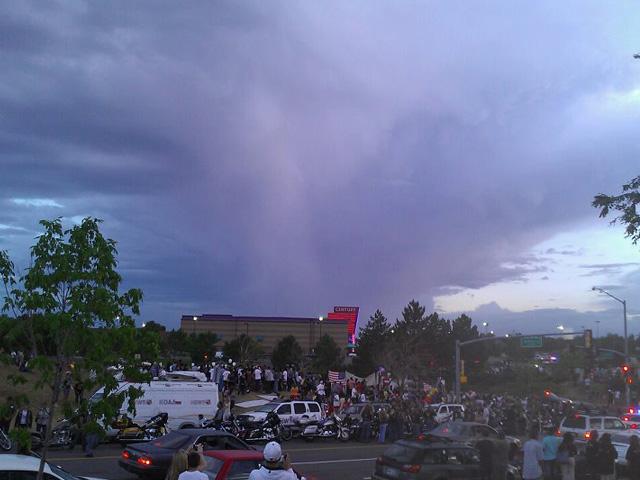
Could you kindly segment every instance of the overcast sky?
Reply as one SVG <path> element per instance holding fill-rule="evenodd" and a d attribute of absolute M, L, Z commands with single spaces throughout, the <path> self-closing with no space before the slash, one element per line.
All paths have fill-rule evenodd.
<path fill-rule="evenodd" d="M 120 268 L 128 286 L 142 287 L 146 296 L 140 321 L 156 320 L 175 328 L 181 314 L 215 313 L 322 316 L 335 305 L 360 305 L 363 317 L 380 308 L 393 319 L 412 297 L 448 316 L 464 311 L 500 332 L 593 326 L 598 319 L 601 333 L 622 328 L 620 305 L 589 290 L 599 284 L 628 299 L 631 314 L 640 313 L 640 250 L 589 206 L 595 193 L 616 193 L 622 184 L 640 173 L 640 62 L 631 56 L 640 49 L 640 12 L 636 2 L 559 1 L 340 1 L 64 2 L 5 2 L 0 24 L 0 243 L 23 267 L 40 219 L 63 216 L 69 226 L 88 214 L 105 220 L 104 231 L 119 242 Z M 631 334 L 640 331 L 640 317 L 630 320 Z"/>

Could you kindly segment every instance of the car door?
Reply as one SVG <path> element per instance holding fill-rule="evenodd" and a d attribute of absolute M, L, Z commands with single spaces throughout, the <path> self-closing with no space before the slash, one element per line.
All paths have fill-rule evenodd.
<path fill-rule="evenodd" d="M 280 419 L 282 424 L 287 425 L 292 425 L 293 423 L 292 408 L 291 403 L 285 403 L 276 408 L 276 412 Z"/>
<path fill-rule="evenodd" d="M 322 419 L 320 405 L 314 402 L 312 402 L 308 404 L 309 410 L 309 418 L 314 421 L 319 421 Z"/>
<path fill-rule="evenodd" d="M 603 418 L 601 417 L 591 417 L 589 420 L 589 427 L 588 431 L 595 430 L 602 432 L 603 428 Z"/>
<path fill-rule="evenodd" d="M 613 434 L 618 433 L 627 429 L 623 422 L 616 418 L 608 417 L 603 419 L 603 429 L 609 433 Z"/>
<path fill-rule="evenodd" d="M 309 418 L 306 402 L 293 402 L 293 414 L 291 423 L 295 423 L 300 421 L 300 420 Z"/>
<path fill-rule="evenodd" d="M 479 457 L 477 458 L 477 462 L 472 461 L 472 458 L 469 453 L 471 449 L 465 448 L 448 448 L 446 451 L 446 459 L 448 478 L 452 480 L 465 479 L 481 479 L 480 470 Z"/>

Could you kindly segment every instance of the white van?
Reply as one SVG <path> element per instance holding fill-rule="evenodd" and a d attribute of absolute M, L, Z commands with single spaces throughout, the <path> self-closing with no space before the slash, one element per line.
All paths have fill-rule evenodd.
<path fill-rule="evenodd" d="M 133 419 L 134 422 L 140 424 L 157 414 L 163 412 L 168 413 L 167 429 L 194 428 L 200 425 L 198 416 L 211 417 L 215 415 L 219 398 L 217 385 L 209 382 L 159 381 L 152 381 L 148 384 L 144 383 L 138 384 L 123 382 L 119 384 L 118 391 L 128 390 L 130 386 L 142 388 L 144 394 L 136 400 L 136 413 Z M 101 399 L 105 390 L 101 388 L 90 398 L 90 402 Z M 127 401 L 126 398 L 120 410 L 122 414 L 127 413 Z M 110 429 L 107 433 L 108 437 L 115 437 L 117 431 Z"/>

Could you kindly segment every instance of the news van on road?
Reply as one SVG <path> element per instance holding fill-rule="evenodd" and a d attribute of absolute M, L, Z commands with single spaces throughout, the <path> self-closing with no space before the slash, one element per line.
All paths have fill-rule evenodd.
<path fill-rule="evenodd" d="M 153 380 L 149 383 L 138 383 L 120 382 L 117 391 L 127 390 L 132 386 L 143 390 L 143 395 L 136 400 L 136 412 L 132 419 L 134 423 L 140 424 L 160 413 L 165 412 L 169 415 L 167 424 L 168 430 L 199 427 L 200 422 L 198 416 L 211 417 L 215 415 L 219 399 L 217 384 L 208 382 L 170 381 Z M 100 400 L 105 393 L 102 387 L 90 398 L 90 402 Z M 127 412 L 128 402 L 126 398 L 120 410 L 122 414 L 132 415 Z M 107 432 L 108 438 L 115 438 L 118 431 L 110 427 Z"/>

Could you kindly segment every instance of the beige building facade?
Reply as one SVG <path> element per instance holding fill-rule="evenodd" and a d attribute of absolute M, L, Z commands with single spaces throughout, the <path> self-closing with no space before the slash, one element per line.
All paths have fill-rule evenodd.
<path fill-rule="evenodd" d="M 346 349 L 348 341 L 348 320 L 330 320 L 325 318 L 321 320 L 316 317 L 268 317 L 240 316 L 213 314 L 203 314 L 201 315 L 182 315 L 180 329 L 188 334 L 206 332 L 215 333 L 220 339 L 216 346 L 221 348 L 225 343 L 245 334 L 255 339 L 262 347 L 266 354 L 270 354 L 281 339 L 289 335 L 293 335 L 301 346 L 305 354 L 311 353 L 321 336 L 330 335 L 339 347 Z"/>

